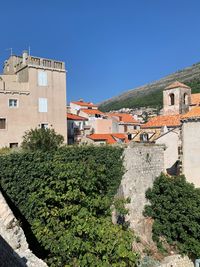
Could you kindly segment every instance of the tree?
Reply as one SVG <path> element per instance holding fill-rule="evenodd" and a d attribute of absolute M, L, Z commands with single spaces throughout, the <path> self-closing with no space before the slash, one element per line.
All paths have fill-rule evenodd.
<path fill-rule="evenodd" d="M 187 254 L 192 257 L 200 257 L 200 188 L 195 188 L 193 184 L 187 182 L 184 176 L 171 177 L 161 174 L 154 182 L 153 188 L 147 190 L 146 197 L 151 203 L 145 207 L 144 215 L 152 217 L 154 219 L 153 230 L 153 238 L 162 248 L 162 243 L 163 237 L 171 245 L 173 245 L 179 249 L 183 254 Z"/>
<path fill-rule="evenodd" d="M 21 147 L 26 150 L 33 150 L 31 151 L 37 150 L 41 150 L 45 151 L 54 150 L 58 148 L 64 141 L 64 137 L 61 135 L 56 133 L 54 129 L 36 128 L 31 130 L 24 133 L 26 134 L 23 137 L 23 141 Z"/>

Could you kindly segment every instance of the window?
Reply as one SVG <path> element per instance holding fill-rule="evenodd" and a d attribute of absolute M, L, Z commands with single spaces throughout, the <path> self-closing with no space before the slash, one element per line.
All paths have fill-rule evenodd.
<path fill-rule="evenodd" d="M 170 99 L 170 105 L 174 105 L 175 103 L 175 97 L 173 93 L 169 95 Z"/>
<path fill-rule="evenodd" d="M 48 85 L 47 78 L 47 72 L 43 71 L 38 71 L 38 85 L 41 86 L 47 86 Z"/>
<path fill-rule="evenodd" d="M 187 105 L 188 105 L 188 96 L 185 92 L 184 97 L 184 104 Z"/>
<path fill-rule="evenodd" d="M 48 108 L 47 105 L 48 107 L 47 99 L 45 98 L 39 98 L 39 112 L 47 112 Z"/>
<path fill-rule="evenodd" d="M 47 129 L 48 127 L 48 123 L 41 123 L 41 128 L 43 129 Z"/>
<path fill-rule="evenodd" d="M 10 143 L 9 146 L 11 148 L 17 148 L 18 147 L 18 143 Z"/>
<path fill-rule="evenodd" d="M 14 108 L 18 107 L 18 100 L 16 99 L 9 99 L 9 106 L 10 108 Z"/>
<path fill-rule="evenodd" d="M 149 133 L 144 133 L 140 134 L 140 141 L 143 142 L 148 142 L 149 139 L 148 134 Z"/>
<path fill-rule="evenodd" d="M 0 118 L 0 129 L 6 129 L 6 119 L 4 118 Z"/>

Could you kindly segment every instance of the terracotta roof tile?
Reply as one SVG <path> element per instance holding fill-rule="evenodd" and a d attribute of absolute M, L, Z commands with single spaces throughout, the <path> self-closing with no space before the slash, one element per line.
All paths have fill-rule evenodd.
<path fill-rule="evenodd" d="M 197 106 L 195 107 L 188 112 L 184 115 L 183 114 L 182 119 L 193 118 L 195 118 L 200 117 L 200 106 Z"/>
<path fill-rule="evenodd" d="M 88 119 L 74 114 L 68 113 L 67 114 L 67 118 L 68 120 L 72 120 L 83 121 L 88 120 Z"/>
<path fill-rule="evenodd" d="M 138 123 L 138 121 L 134 119 L 132 115 L 127 113 L 108 113 L 106 114 L 110 117 L 118 117 L 119 119 L 119 121 L 126 123 Z"/>
<path fill-rule="evenodd" d="M 165 88 L 165 90 L 177 88 L 181 87 L 182 88 L 188 88 L 189 90 L 190 87 L 186 85 L 185 84 L 178 81 L 176 81 L 174 82 Z"/>
<path fill-rule="evenodd" d="M 87 114 L 92 114 L 90 115 L 95 114 L 103 115 L 105 114 L 97 109 L 81 109 L 81 111 Z"/>
<path fill-rule="evenodd" d="M 117 139 L 119 139 L 125 142 L 126 144 L 128 141 L 128 139 L 126 135 L 125 134 L 115 133 L 113 134 L 93 134 L 86 136 L 89 138 L 93 140 L 99 141 L 103 140 L 101 141 L 106 141 L 107 144 L 113 144 L 117 143 Z"/>
<path fill-rule="evenodd" d="M 97 107 L 97 105 L 96 105 L 91 102 L 76 101 L 75 101 L 71 102 L 71 103 L 82 106 L 91 107 Z"/>
<path fill-rule="evenodd" d="M 182 116 L 183 115 L 177 114 L 179 115 L 169 115 L 161 116 L 157 116 L 151 119 L 146 123 L 142 125 L 142 128 L 158 128 L 164 126 L 173 126 L 171 127 L 179 126 L 181 124 L 180 120 Z"/>
<path fill-rule="evenodd" d="M 200 103 L 200 93 L 195 93 L 197 94 L 191 94 L 191 104 L 194 105 L 199 105 Z"/>

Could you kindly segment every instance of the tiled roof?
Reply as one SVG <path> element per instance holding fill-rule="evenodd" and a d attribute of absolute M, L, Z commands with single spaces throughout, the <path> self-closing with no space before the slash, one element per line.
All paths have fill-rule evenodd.
<path fill-rule="evenodd" d="M 81 111 L 87 114 L 92 114 L 90 115 L 94 114 L 95 116 L 95 114 L 104 115 L 104 113 L 96 109 L 81 109 Z"/>
<path fill-rule="evenodd" d="M 182 119 L 195 118 L 200 117 L 200 106 L 197 106 L 193 108 L 188 112 L 186 114 L 182 116 Z"/>
<path fill-rule="evenodd" d="M 106 114 L 110 117 L 118 117 L 120 122 L 129 123 L 138 123 L 138 121 L 134 119 L 132 115 L 127 113 L 108 113 Z"/>
<path fill-rule="evenodd" d="M 125 142 L 126 144 L 128 141 L 128 139 L 126 135 L 125 134 L 115 133 L 113 134 L 92 134 L 88 136 L 87 137 L 95 141 L 106 141 L 107 144 L 113 144 L 117 143 L 117 139 L 119 139 Z"/>
<path fill-rule="evenodd" d="M 151 119 L 146 123 L 142 125 L 142 128 L 158 128 L 164 126 L 173 126 L 171 127 L 179 126 L 181 124 L 180 120 L 182 116 L 183 115 L 177 114 L 179 115 L 169 115 L 161 116 L 157 116 Z"/>
<path fill-rule="evenodd" d="M 72 102 L 72 103 L 80 106 L 93 107 L 97 107 L 97 105 L 96 105 L 91 102 L 76 101 L 75 101 Z"/>
<path fill-rule="evenodd" d="M 83 121 L 88 119 L 74 114 L 68 113 L 67 114 L 67 119 L 70 120 Z"/>
<path fill-rule="evenodd" d="M 177 88 L 181 87 L 182 88 L 188 88 L 189 90 L 190 87 L 186 85 L 185 84 L 178 81 L 176 81 L 174 82 L 165 88 L 165 90 Z"/>
<path fill-rule="evenodd" d="M 199 105 L 200 103 L 200 93 L 195 93 L 197 94 L 191 94 L 191 104 L 194 105 Z"/>

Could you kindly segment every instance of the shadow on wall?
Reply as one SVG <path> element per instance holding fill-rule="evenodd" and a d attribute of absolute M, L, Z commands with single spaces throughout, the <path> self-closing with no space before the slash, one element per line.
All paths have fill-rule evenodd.
<path fill-rule="evenodd" d="M 0 252 L 1 250 L 0 257 L 0 266 L 3 267 L 12 267 L 10 266 L 17 267 L 27 267 L 27 263 L 26 265 L 27 260 L 24 258 L 20 258 L 16 252 L 15 254 L 15 252 L 11 246 L 3 239 L 1 235 L 0 236 Z"/>
<path fill-rule="evenodd" d="M 43 259 L 47 256 L 49 252 L 44 249 L 39 243 L 32 231 L 31 227 L 29 223 L 21 212 L 16 206 L 10 198 L 2 188 L 0 185 L 0 190 L 8 205 L 12 211 L 16 219 L 21 222 L 21 227 L 23 230 L 28 244 L 29 248 L 38 258 Z M 0 265 L 0 267 L 4 267 L 2 266 Z"/>
<path fill-rule="evenodd" d="M 166 169 L 167 173 L 168 174 L 172 176 L 176 176 L 180 175 L 180 161 L 176 161 L 170 168 Z"/>

